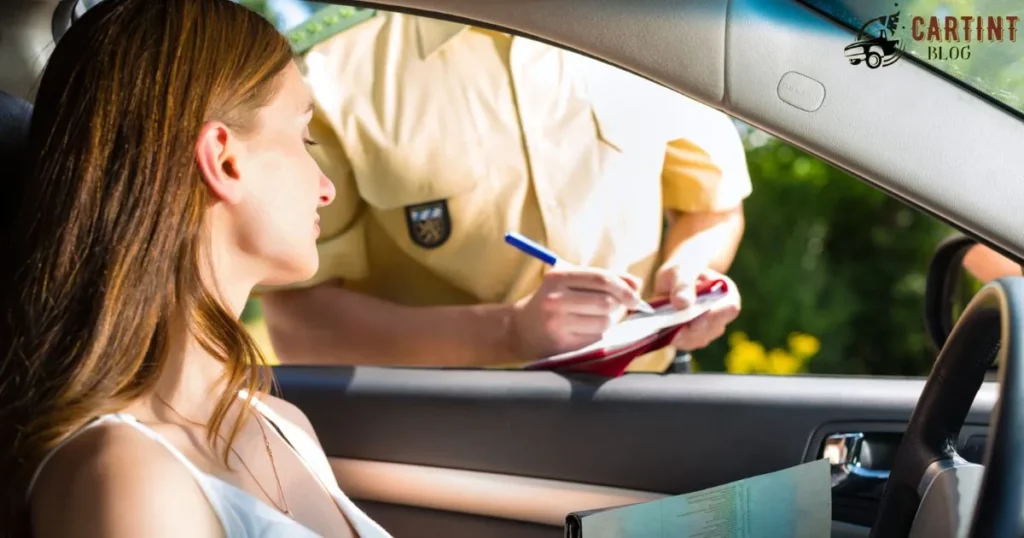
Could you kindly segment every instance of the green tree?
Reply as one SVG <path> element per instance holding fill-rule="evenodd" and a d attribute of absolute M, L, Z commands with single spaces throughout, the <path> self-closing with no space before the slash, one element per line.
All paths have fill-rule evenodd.
<path fill-rule="evenodd" d="M 777 139 L 772 138 L 748 149 L 748 161 L 754 188 L 745 206 L 748 226 L 731 272 L 743 296 L 743 314 L 730 328 L 730 332 L 740 332 L 767 348 L 785 348 L 794 331 L 819 338 L 821 347 L 808 364 L 809 372 L 884 375 L 924 375 L 935 358 L 923 327 L 923 296 L 927 264 L 937 243 L 953 231 L 942 222 L 912 208 L 853 177 Z M 723 370 L 730 339 L 724 338 L 694 355 L 702 370 Z"/>

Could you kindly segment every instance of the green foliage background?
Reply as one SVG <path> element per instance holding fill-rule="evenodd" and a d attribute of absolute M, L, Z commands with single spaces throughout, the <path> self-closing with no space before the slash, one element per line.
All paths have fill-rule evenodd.
<path fill-rule="evenodd" d="M 753 191 L 745 206 L 747 229 L 730 274 L 743 294 L 743 313 L 729 331 L 740 331 L 769 348 L 785 348 L 788 335 L 796 331 L 819 338 L 821 348 L 805 367 L 812 373 L 882 375 L 926 375 L 935 357 L 923 326 L 923 295 L 927 264 L 937 243 L 954 231 L 943 223 L 908 206 L 836 168 L 776 138 L 748 128 L 745 134 Z M 701 370 L 724 370 L 724 359 L 729 347 L 727 337 L 694 354 Z"/>

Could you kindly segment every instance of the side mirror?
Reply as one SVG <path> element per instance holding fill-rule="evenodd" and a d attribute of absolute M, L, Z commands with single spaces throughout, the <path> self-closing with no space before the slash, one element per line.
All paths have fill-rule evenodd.
<path fill-rule="evenodd" d="M 936 352 L 942 349 L 954 325 L 956 305 L 961 295 L 965 272 L 963 264 L 964 258 L 969 250 L 978 243 L 970 237 L 958 234 L 941 242 L 932 257 L 927 274 L 925 292 L 925 322 L 927 331 Z"/>
<path fill-rule="evenodd" d="M 941 242 L 932 257 L 927 275 L 925 293 L 925 321 L 928 334 L 936 352 L 943 348 L 957 318 L 984 284 L 998 278 L 1013 276 L 1021 276 L 1024 266 L 1019 265 L 1019 261 L 1008 258 L 964 235 L 957 234 Z"/>

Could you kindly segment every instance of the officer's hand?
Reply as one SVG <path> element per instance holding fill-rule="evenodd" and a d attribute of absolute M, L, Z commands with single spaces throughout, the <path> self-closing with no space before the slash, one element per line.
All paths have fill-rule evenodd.
<path fill-rule="evenodd" d="M 718 279 L 726 280 L 728 287 L 727 296 L 716 304 L 710 311 L 681 328 L 671 344 L 681 351 L 694 351 L 705 347 L 724 334 L 727 325 L 737 318 L 741 308 L 740 295 L 734 282 L 718 272 L 706 269 L 696 274 L 688 273 L 677 266 L 670 265 L 662 268 L 655 278 L 654 295 L 660 297 L 668 296 L 674 308 L 683 309 L 694 303 L 696 299 L 695 290 L 699 282 Z"/>
<path fill-rule="evenodd" d="M 624 317 L 628 310 L 638 306 L 630 290 L 640 290 L 640 281 L 632 275 L 593 268 L 568 268 L 553 270 L 546 274 L 541 285 L 535 293 L 517 303 L 514 321 L 515 336 L 520 353 L 533 359 L 574 350 L 598 341 L 609 327 L 617 323 Z"/>

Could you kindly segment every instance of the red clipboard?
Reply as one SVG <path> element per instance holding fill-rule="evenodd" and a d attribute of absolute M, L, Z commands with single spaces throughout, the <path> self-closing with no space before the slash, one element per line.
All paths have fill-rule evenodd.
<path fill-rule="evenodd" d="M 622 375 L 633 360 L 645 354 L 662 348 L 670 344 L 680 329 L 704 315 L 705 312 L 686 322 L 666 327 L 645 337 L 624 345 L 594 349 L 580 354 L 567 354 L 557 359 L 547 358 L 538 360 L 523 366 L 523 370 L 545 370 L 565 372 L 585 372 L 607 377 L 617 377 Z M 702 281 L 697 288 L 698 299 L 714 295 L 724 297 L 728 290 L 727 281 L 720 279 Z M 651 307 L 658 308 L 669 303 L 668 297 L 650 302 Z M 713 303 L 709 302 L 707 308 Z"/>

